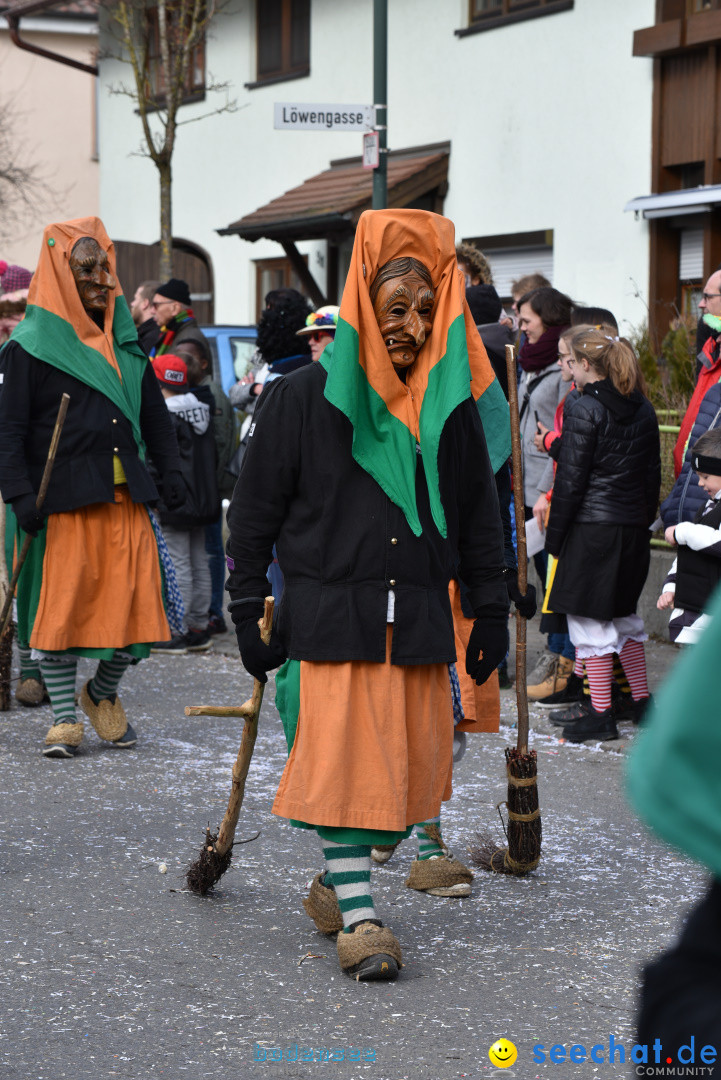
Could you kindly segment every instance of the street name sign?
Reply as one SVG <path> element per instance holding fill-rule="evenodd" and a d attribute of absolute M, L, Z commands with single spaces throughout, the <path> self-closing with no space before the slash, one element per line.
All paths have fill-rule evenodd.
<path fill-rule="evenodd" d="M 274 128 L 280 130 L 354 131 L 367 131 L 374 127 L 374 109 L 372 105 L 354 104 L 337 104 L 299 103 L 274 103 Z"/>

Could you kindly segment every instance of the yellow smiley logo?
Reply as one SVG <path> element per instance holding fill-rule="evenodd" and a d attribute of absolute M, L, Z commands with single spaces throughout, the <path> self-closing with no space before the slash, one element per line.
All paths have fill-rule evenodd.
<path fill-rule="evenodd" d="M 500 1068 L 507 1068 L 514 1064 L 517 1058 L 517 1050 L 514 1044 L 505 1038 L 500 1038 L 489 1049 L 489 1058 L 492 1064 Z"/>

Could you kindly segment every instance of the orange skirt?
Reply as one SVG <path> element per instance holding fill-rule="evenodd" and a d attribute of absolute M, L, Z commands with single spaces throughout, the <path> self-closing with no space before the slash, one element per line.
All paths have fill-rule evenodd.
<path fill-rule="evenodd" d="M 300 662 L 300 705 L 295 739 L 272 807 L 274 814 L 315 825 L 395 831 L 439 815 L 441 802 L 449 799 L 452 791 L 452 751 L 453 725 L 450 682 L 446 664 L 403 666 L 390 664 L 391 624 L 387 627 L 386 662 Z"/>
<path fill-rule="evenodd" d="M 115 488 L 115 503 L 97 503 L 68 512 L 49 515 L 40 596 L 30 640 L 31 647 L 47 651 L 61 651 L 72 648 L 122 648 L 133 644 L 167 640 L 171 637 L 162 601 L 162 582 L 154 532 L 145 505 L 133 503 L 126 486 Z"/>
<path fill-rule="evenodd" d="M 500 693 L 498 675 L 496 670 L 483 685 L 478 686 L 466 672 L 465 665 L 466 651 L 474 621 L 463 614 L 461 606 L 460 588 L 457 581 L 450 582 L 449 591 L 453 616 L 457 659 L 457 671 L 461 693 L 461 700 L 465 719 L 456 726 L 458 731 L 498 733 L 499 729 L 500 713 Z"/>

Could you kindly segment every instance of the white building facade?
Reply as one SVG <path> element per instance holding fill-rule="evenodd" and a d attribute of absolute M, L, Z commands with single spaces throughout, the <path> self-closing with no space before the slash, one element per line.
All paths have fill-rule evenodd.
<path fill-rule="evenodd" d="M 630 198 L 651 191 L 652 59 L 632 56 L 634 31 L 654 21 L 655 0 L 533 0 L 518 13 L 514 0 L 390 0 L 388 34 L 388 147 L 394 151 L 447 144 L 447 184 L 443 184 L 443 212 L 455 222 L 458 239 L 474 239 L 490 251 L 500 293 L 507 296 L 512 275 L 538 269 L 579 302 L 610 307 L 625 328 L 645 321 L 649 257 L 648 223 L 623 210 Z M 233 0 L 215 20 L 206 42 L 205 72 L 218 82 L 227 82 L 238 110 L 210 116 L 180 128 L 173 164 L 173 233 L 203 249 L 212 267 L 216 322 L 254 322 L 262 288 L 272 282 L 273 262 L 281 273 L 286 254 L 276 239 L 262 238 L 253 243 L 219 232 L 329 168 L 329 162 L 361 155 L 359 133 L 274 130 L 274 103 L 372 103 L 373 78 L 373 0 L 280 0 L 272 5 L 287 20 L 289 11 L 307 19 L 309 42 L 294 71 L 263 78 L 262 67 L 272 70 L 274 59 L 259 51 L 259 35 L 268 31 L 264 0 Z M 140 121 L 128 99 L 109 92 L 129 75 L 121 63 L 100 59 L 100 212 L 113 239 L 149 244 L 159 239 L 158 175 L 151 161 L 136 155 L 142 139 Z M 333 292 L 327 267 L 335 268 L 326 239 L 302 240 L 296 245 L 322 292 Z M 180 108 L 181 122 L 203 116 L 224 101 L 223 95 L 210 94 Z M 341 240 L 340 273 L 350 238 Z M 294 41 L 278 40 L 287 58 Z M 132 293 L 136 282 L 122 283 Z"/>

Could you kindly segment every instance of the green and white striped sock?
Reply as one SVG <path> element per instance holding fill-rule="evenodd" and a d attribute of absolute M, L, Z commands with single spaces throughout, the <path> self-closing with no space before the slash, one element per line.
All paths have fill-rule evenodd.
<path fill-rule="evenodd" d="M 75 703 L 75 692 L 77 665 L 77 657 L 65 655 L 57 659 L 43 656 L 39 665 L 50 699 L 53 715 L 54 724 L 77 722 Z"/>
<path fill-rule="evenodd" d="M 345 845 L 322 839 L 323 852 L 327 868 L 327 875 L 335 890 L 345 929 L 351 924 L 376 918 L 372 897 L 370 891 L 370 845 Z"/>
<path fill-rule="evenodd" d="M 418 859 L 422 861 L 445 853 L 442 844 L 440 829 L 440 816 L 418 823 L 414 826 L 415 835 L 418 843 Z M 431 826 L 430 830 L 426 831 L 426 826 Z"/>
<path fill-rule="evenodd" d="M 121 679 L 127 668 L 132 662 L 132 657 L 126 654 L 120 654 L 116 652 L 112 660 L 100 660 L 95 675 L 89 685 L 89 692 L 92 699 L 97 704 L 104 699 L 108 699 L 113 703 L 115 702 L 118 686 Z"/>
<path fill-rule="evenodd" d="M 38 660 L 33 660 L 31 647 L 27 646 L 18 645 L 19 658 L 20 664 L 20 677 L 22 680 L 32 678 L 40 682 L 41 678 L 40 664 Z"/>

